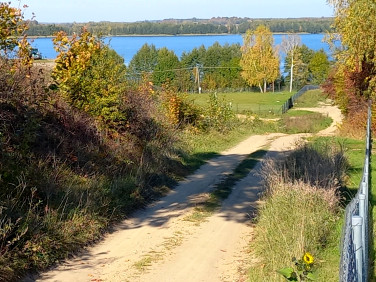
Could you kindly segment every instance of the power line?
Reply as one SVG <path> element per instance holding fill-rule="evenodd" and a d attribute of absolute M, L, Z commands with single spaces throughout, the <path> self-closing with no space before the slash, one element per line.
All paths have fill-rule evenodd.
<path fill-rule="evenodd" d="M 139 75 L 146 74 L 159 73 L 168 72 L 185 70 L 189 70 L 193 71 L 196 67 L 189 67 L 185 68 L 182 68 L 172 69 L 152 71 L 138 72 L 132 73 L 133 76 L 134 75 Z M 209 67 L 197 67 L 200 69 L 235 69 L 242 70 L 242 68 L 240 67 L 225 67 L 215 66 L 211 66 Z M 132 75 L 131 74 L 127 74 L 130 75 Z"/>

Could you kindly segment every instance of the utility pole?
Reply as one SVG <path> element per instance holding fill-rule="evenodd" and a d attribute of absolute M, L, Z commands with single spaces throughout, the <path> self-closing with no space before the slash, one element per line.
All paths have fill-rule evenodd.
<path fill-rule="evenodd" d="M 290 78 L 290 93 L 292 92 L 293 80 L 293 76 L 294 60 L 294 49 L 292 49 L 291 54 L 291 63 Z"/>
<path fill-rule="evenodd" d="M 196 81 L 198 86 L 198 91 L 200 95 L 201 93 L 200 78 L 200 73 L 198 64 L 195 69 L 196 69 L 195 78 Z"/>

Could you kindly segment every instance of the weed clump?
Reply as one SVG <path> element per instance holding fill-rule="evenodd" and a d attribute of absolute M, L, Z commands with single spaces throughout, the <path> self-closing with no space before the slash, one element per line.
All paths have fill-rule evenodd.
<path fill-rule="evenodd" d="M 344 186 L 346 181 L 346 176 L 349 168 L 349 164 L 345 155 L 342 145 L 337 146 L 330 142 L 324 140 L 321 142 L 316 142 L 312 144 L 306 144 L 302 143 L 282 160 L 279 161 L 265 160 L 261 173 L 265 184 L 270 189 L 280 183 L 287 183 L 301 181 L 310 185 L 325 189 L 335 189 Z"/>

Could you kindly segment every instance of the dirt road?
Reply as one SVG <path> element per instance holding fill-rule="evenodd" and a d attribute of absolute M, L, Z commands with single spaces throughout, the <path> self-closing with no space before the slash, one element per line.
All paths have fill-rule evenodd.
<path fill-rule="evenodd" d="M 253 136 L 204 165 L 195 173 L 179 184 L 170 194 L 119 224 L 114 232 L 108 235 L 98 244 L 85 250 L 81 255 L 64 263 L 52 270 L 41 274 L 37 281 L 244 281 L 242 269 L 247 266 L 249 242 L 252 238 L 252 214 L 259 203 L 260 181 L 253 171 L 235 186 L 229 198 L 224 201 L 219 211 L 199 224 L 186 220 L 198 202 L 202 201 L 214 186 L 229 173 L 249 154 L 266 146 L 270 147 L 267 156 L 273 157 L 293 147 L 298 139 L 309 134 L 286 135 L 282 134 L 270 134 Z M 324 109 L 310 109 L 326 113 L 334 120 L 332 127 L 320 133 L 324 135 L 332 134 L 341 120 L 341 115 L 338 109 L 327 105 Z"/>

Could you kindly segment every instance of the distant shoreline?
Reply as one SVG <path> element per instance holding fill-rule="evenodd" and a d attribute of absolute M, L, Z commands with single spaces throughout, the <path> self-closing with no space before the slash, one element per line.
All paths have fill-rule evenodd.
<path fill-rule="evenodd" d="M 115 35 L 105 35 L 101 36 L 102 38 L 111 37 L 177 37 L 182 36 L 180 37 L 187 36 L 231 36 L 238 35 L 243 36 L 244 34 L 245 33 L 239 34 L 218 33 L 218 34 L 213 33 L 210 33 L 206 34 L 178 34 L 174 35 L 164 34 L 135 34 Z M 302 35 L 309 34 L 307 35 L 314 34 L 326 34 L 324 33 L 312 33 L 304 32 L 296 33 L 280 32 L 271 33 L 274 35 L 284 35 L 293 34 Z M 27 38 L 32 39 L 49 38 L 53 38 L 57 37 L 52 35 L 46 36 L 36 36 L 32 35 L 34 36 L 27 36 Z"/>

